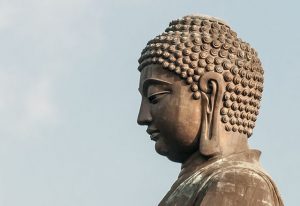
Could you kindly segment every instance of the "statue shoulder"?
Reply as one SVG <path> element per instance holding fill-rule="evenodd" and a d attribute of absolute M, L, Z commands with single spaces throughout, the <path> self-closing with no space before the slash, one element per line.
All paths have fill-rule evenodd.
<path fill-rule="evenodd" d="M 270 177 L 261 170 L 252 168 L 244 167 L 232 167 L 228 168 L 223 168 L 214 174 L 207 183 L 204 190 L 198 197 L 196 206 L 233 205 L 239 205 L 274 206 L 283 206 L 282 202 L 278 193 L 276 187 Z"/>

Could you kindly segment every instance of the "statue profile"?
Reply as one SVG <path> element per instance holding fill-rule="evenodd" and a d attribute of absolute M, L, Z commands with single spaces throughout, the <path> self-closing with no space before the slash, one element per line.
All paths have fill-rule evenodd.
<path fill-rule="evenodd" d="M 263 91 L 264 73 L 261 62 L 256 52 L 250 45 L 239 38 L 236 33 L 222 20 L 212 17 L 195 15 L 172 21 L 164 32 L 148 42 L 139 59 L 140 82 L 139 89 L 142 99 L 138 120 L 138 124 L 147 126 L 147 132 L 155 143 L 155 150 L 172 161 L 182 163 L 182 168 L 177 180 L 159 204 L 160 206 L 282 206 L 283 203 L 275 184 L 259 163 L 260 151 L 249 149 L 248 139 L 252 134 L 259 111 Z"/>

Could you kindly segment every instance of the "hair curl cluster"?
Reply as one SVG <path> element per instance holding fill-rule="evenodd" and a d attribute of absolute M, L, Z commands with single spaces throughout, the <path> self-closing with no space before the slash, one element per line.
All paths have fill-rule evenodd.
<path fill-rule="evenodd" d="M 263 88 L 263 68 L 255 50 L 247 43 L 238 38 L 236 33 L 228 25 L 222 21 L 212 17 L 202 16 L 186 16 L 181 19 L 175 20 L 171 22 L 165 32 L 149 41 L 147 45 L 143 51 L 139 60 L 139 71 L 149 64 L 161 64 L 162 67 L 180 76 L 190 86 L 192 93 L 194 99 L 199 99 L 201 95 L 198 84 L 201 77 L 205 72 L 213 71 L 223 75 L 226 85 L 226 91 L 223 97 L 223 106 L 221 110 L 221 120 L 225 125 L 226 131 L 240 132 L 251 136 L 259 111 Z"/>

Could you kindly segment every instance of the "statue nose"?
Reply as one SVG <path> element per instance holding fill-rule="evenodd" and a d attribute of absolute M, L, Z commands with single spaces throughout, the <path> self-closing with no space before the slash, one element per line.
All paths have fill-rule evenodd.
<path fill-rule="evenodd" d="M 149 125 L 152 121 L 152 117 L 150 111 L 149 105 L 147 105 L 147 104 L 143 99 L 140 107 L 140 110 L 138 115 L 137 122 L 140 125 Z"/>

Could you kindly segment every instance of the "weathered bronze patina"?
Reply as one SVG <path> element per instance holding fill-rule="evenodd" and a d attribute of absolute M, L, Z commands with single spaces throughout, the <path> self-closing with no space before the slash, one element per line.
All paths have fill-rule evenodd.
<path fill-rule="evenodd" d="M 252 134 L 259 111 L 263 88 L 264 72 L 256 51 L 249 44 L 238 38 L 236 33 L 223 21 L 212 17 L 204 16 L 186 16 L 181 19 L 172 21 L 164 33 L 149 41 L 139 60 L 140 81 L 139 90 L 142 95 L 142 101 L 138 118 L 138 124 L 148 126 L 147 131 L 155 144 L 156 151 L 173 161 L 182 163 L 182 169 L 177 180 L 160 203 L 161 206 L 283 206 L 282 201 L 274 183 L 259 164 L 260 151 L 249 149 L 247 141 Z"/>

